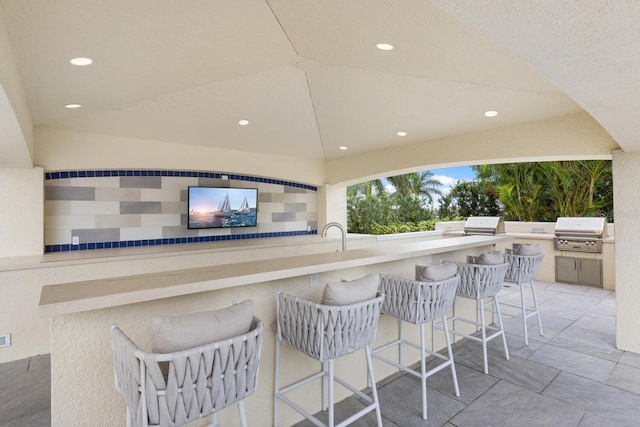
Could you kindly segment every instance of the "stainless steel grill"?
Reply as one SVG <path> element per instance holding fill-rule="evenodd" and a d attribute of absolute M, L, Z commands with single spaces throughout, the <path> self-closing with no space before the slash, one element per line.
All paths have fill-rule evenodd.
<path fill-rule="evenodd" d="M 476 217 L 469 217 L 465 223 L 464 228 L 464 235 L 492 235 L 505 232 L 503 219 L 500 217 L 486 217 L 478 216 Z"/>
<path fill-rule="evenodd" d="M 605 238 L 606 218 L 594 217 L 561 217 L 557 219 L 555 230 L 554 246 L 556 250 L 566 251 L 581 252 L 602 253 L 603 236 Z"/>

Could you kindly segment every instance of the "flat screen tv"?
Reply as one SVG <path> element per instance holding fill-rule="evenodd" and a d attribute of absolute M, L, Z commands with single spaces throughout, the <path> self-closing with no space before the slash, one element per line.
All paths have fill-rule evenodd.
<path fill-rule="evenodd" d="M 203 187 L 188 187 L 188 229 L 222 228 L 245 227 L 257 227 L 257 200 L 258 190 L 254 188 Z"/>

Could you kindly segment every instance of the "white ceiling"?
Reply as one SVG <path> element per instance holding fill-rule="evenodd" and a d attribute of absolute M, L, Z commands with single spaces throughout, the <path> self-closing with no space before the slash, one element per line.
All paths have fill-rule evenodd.
<path fill-rule="evenodd" d="M 590 61 L 589 48 L 607 55 L 605 42 L 583 46 L 576 39 L 588 31 L 590 40 L 599 40 L 592 30 L 600 13 L 631 26 L 627 15 L 610 13 L 595 5 L 625 3 L 637 13 L 640 2 L 586 2 L 585 7 L 593 11 L 591 21 L 582 22 L 584 32 L 568 32 L 556 19 L 572 22 L 574 10 L 563 2 L 544 3 L 551 11 L 543 15 L 531 2 L 422 0 L 385 1 L 359 0 L 189 0 L 0 0 L 34 126 L 322 160 L 329 160 L 384 148 L 522 123 L 584 111 L 573 99 L 578 100 L 614 136 L 628 137 L 628 131 L 617 130 L 618 122 L 599 119 L 609 117 L 607 89 L 596 86 L 609 78 L 582 72 L 580 81 L 571 81 L 571 72 Z M 632 90 L 611 92 L 640 107 L 637 83 Z M 80 56 L 91 57 L 96 63 L 87 67 L 73 67 L 68 60 Z M 639 48 L 626 66 L 638 76 Z M 379 41 L 394 44 L 394 51 L 384 52 L 374 47 Z M 623 29 L 630 44 L 639 45 L 637 33 Z M 482 115 L 487 110 L 499 110 L 499 116 L 489 120 Z M 586 94 L 589 79 L 602 93 Z M 67 103 L 81 103 L 84 107 L 74 110 L 62 108 Z M 250 119 L 250 126 L 238 126 L 239 119 Z M 566 42 L 566 46 L 552 49 L 555 41 Z M 395 135 L 400 130 L 408 132 L 406 138 Z M 342 145 L 350 147 L 347 153 L 338 149 Z"/>

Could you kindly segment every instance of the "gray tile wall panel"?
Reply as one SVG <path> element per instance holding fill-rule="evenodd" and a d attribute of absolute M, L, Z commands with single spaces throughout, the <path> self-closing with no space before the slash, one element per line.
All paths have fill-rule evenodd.
<path fill-rule="evenodd" d="M 141 227 L 141 215 L 137 214 L 133 214 L 131 215 L 95 215 L 95 222 L 96 228 L 112 228 L 135 227 Z"/>
<path fill-rule="evenodd" d="M 186 201 L 174 202 L 165 201 L 161 203 L 161 212 L 164 214 L 177 214 L 186 213 L 187 209 Z"/>
<path fill-rule="evenodd" d="M 295 221 L 295 212 L 274 212 L 272 215 L 272 221 L 275 222 L 282 222 Z"/>
<path fill-rule="evenodd" d="M 78 228 L 71 230 L 64 226 L 64 233 L 68 233 L 69 243 L 72 234 L 80 237 L 82 243 L 117 241 L 122 238 L 120 229 L 128 229 L 127 235 L 149 235 L 149 228 L 144 228 L 148 232 L 137 233 L 135 229 L 142 227 L 141 214 L 180 215 L 180 226 L 169 226 L 159 227 L 157 232 L 163 234 L 154 238 L 196 237 L 214 235 L 235 235 L 292 231 L 306 231 L 306 224 L 317 230 L 317 192 L 307 189 L 271 183 L 263 183 L 252 181 L 209 178 L 161 176 L 140 176 L 96 177 L 90 178 L 74 178 L 74 185 L 69 185 L 69 179 L 54 179 L 45 181 L 45 208 L 48 220 L 45 224 L 46 230 L 61 229 L 56 222 L 58 217 L 61 224 L 73 224 L 70 208 L 70 201 L 80 201 L 119 202 L 119 214 L 107 215 L 97 209 L 95 213 L 86 213 L 92 216 L 93 229 Z M 225 187 L 258 188 L 258 227 L 246 227 L 231 229 L 191 230 L 187 229 L 188 221 L 187 209 L 188 189 L 190 185 Z M 179 202 L 174 193 L 169 198 L 163 191 L 174 192 L 179 191 Z M 60 232 L 46 235 L 58 236 Z M 146 200 L 141 200 L 143 192 Z M 45 244 L 54 244 L 46 241 Z"/>
<path fill-rule="evenodd" d="M 82 229 L 72 230 L 72 236 L 78 236 L 80 244 L 81 243 L 104 242 L 109 241 L 120 241 L 120 228 L 103 228 L 101 229 Z"/>
<path fill-rule="evenodd" d="M 120 214 L 157 214 L 161 213 L 161 202 L 130 202 L 126 201 L 120 203 Z"/>
<path fill-rule="evenodd" d="M 258 195 L 258 202 L 271 202 L 272 200 L 272 193 L 260 192 L 259 190 Z"/>
<path fill-rule="evenodd" d="M 284 186 L 284 192 L 287 193 L 307 193 L 308 190 L 303 188 L 288 186 Z"/>
<path fill-rule="evenodd" d="M 199 237 L 199 230 L 190 230 L 185 227 L 181 226 L 166 226 L 162 228 L 162 238 L 168 238 L 191 237 Z"/>
<path fill-rule="evenodd" d="M 96 188 L 96 201 L 141 201 L 141 190 L 136 188 Z"/>
<path fill-rule="evenodd" d="M 120 178 L 120 188 L 161 188 L 161 176 L 125 176 Z"/>
<path fill-rule="evenodd" d="M 285 212 L 306 212 L 307 208 L 307 207 L 306 203 L 286 203 L 285 202 L 284 207 Z"/>
<path fill-rule="evenodd" d="M 245 227 L 231 228 L 230 230 L 232 235 L 239 235 L 256 233 L 258 232 L 258 228 L 257 226 L 255 227 Z"/>
<path fill-rule="evenodd" d="M 91 200 L 95 200 L 95 188 L 91 187 L 71 187 L 51 186 L 47 185 L 45 188 L 45 200 L 81 200 L 86 201 Z"/>
<path fill-rule="evenodd" d="M 71 202 L 66 200 L 57 201 L 51 200 L 45 200 L 44 209 L 45 215 L 71 215 L 71 207 L 70 209 Z"/>
<path fill-rule="evenodd" d="M 285 201 L 285 194 L 283 193 L 271 193 L 271 201 L 274 202 L 281 203 Z"/>

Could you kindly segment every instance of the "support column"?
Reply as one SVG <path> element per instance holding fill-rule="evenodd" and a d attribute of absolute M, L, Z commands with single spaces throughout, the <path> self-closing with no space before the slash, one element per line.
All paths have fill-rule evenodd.
<path fill-rule="evenodd" d="M 636 152 L 630 153 L 615 151 L 613 157 L 614 219 L 615 223 L 615 277 L 616 299 L 616 345 L 618 349 L 640 353 L 640 329 L 638 325 L 640 301 L 640 264 L 637 259 L 640 252 L 640 201 L 637 184 L 640 180 L 640 153 Z"/>
<path fill-rule="evenodd" d="M 330 222 L 337 222 L 347 227 L 347 189 L 346 185 L 326 185 L 318 187 L 318 233 L 324 225 Z M 339 234 L 338 229 L 331 229 L 327 232 Z"/>
<path fill-rule="evenodd" d="M 0 257 L 10 257 L 42 255 L 44 246 L 44 173 L 42 168 L 36 167 L 31 169 L 13 168 L 0 168 L 0 198 L 2 202 L 2 210 L 0 224 Z"/>

